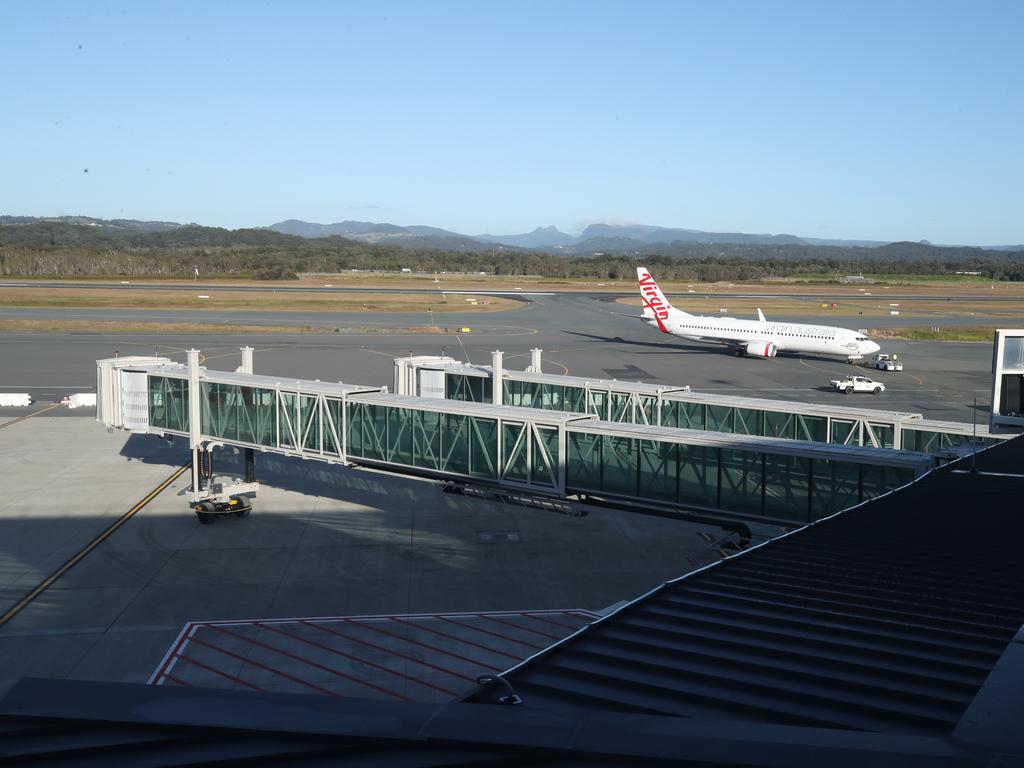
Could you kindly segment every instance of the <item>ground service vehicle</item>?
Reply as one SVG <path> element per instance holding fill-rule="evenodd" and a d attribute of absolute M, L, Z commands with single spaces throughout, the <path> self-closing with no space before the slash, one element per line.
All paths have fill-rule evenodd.
<path fill-rule="evenodd" d="M 893 372 L 898 372 L 903 370 L 903 364 L 899 362 L 895 355 L 891 356 L 883 353 L 875 356 L 873 360 L 874 367 L 879 370 L 883 370 Z"/>
<path fill-rule="evenodd" d="M 870 392 L 876 394 L 880 394 L 886 388 L 883 383 L 874 381 L 864 376 L 848 376 L 842 379 L 831 380 L 831 384 L 838 390 L 846 394 L 857 392 Z"/>

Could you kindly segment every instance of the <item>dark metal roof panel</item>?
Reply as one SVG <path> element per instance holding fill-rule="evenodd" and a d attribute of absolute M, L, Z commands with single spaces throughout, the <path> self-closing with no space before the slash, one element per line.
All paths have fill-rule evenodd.
<path fill-rule="evenodd" d="M 1018 508 L 1024 493 L 1024 477 L 965 473 L 969 458 L 934 472 L 915 484 L 670 582 L 507 673 L 506 677 L 529 707 L 563 713 L 591 709 L 902 733 L 949 734 L 1024 621 L 1024 560 L 1018 555 L 1024 524 Z M 1024 466 L 1024 438 L 992 448 L 977 457 L 978 466 Z M 480 691 L 473 700 L 486 701 L 490 692 Z"/>

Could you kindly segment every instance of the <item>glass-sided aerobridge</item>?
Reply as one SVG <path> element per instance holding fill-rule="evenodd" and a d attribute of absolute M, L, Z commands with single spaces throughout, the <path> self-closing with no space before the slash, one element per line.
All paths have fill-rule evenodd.
<path fill-rule="evenodd" d="M 479 402 L 492 402 L 537 409 L 588 413 L 608 421 L 808 441 L 840 445 L 898 449 L 930 453 L 953 458 L 1013 436 L 992 433 L 987 426 L 926 419 L 919 413 L 735 396 L 691 391 L 689 387 L 568 376 L 540 373 L 539 350 L 534 350 L 533 370 L 517 371 L 503 368 L 501 354 L 496 352 L 492 366 L 467 365 L 448 357 L 422 356 L 396 359 L 395 390 L 405 394 Z M 501 379 L 501 387 L 496 391 L 494 380 Z"/>
<path fill-rule="evenodd" d="M 588 414 L 553 409 L 389 394 L 386 387 L 370 387 L 251 374 L 251 354 L 238 372 L 213 371 L 199 365 L 199 353 L 192 350 L 188 366 L 162 358 L 117 358 L 98 361 L 98 420 L 109 426 L 142 433 L 188 437 L 193 453 L 193 504 L 201 497 L 203 457 L 216 447 L 233 446 L 252 452 L 269 452 L 302 458 L 510 488 L 564 497 L 576 495 L 806 522 L 909 483 L 932 467 L 934 458 L 915 452 L 613 421 Z"/>

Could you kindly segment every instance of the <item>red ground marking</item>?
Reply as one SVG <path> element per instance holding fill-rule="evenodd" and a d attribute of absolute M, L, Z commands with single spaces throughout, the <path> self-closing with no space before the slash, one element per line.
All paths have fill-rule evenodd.
<path fill-rule="evenodd" d="M 174 676 L 169 673 L 162 673 L 162 678 L 173 682 L 181 686 L 186 687 L 192 687 L 190 684 L 181 679 Z"/>
<path fill-rule="evenodd" d="M 301 636 L 261 622 L 256 622 L 257 626 L 277 633 L 289 638 L 294 639 L 312 646 L 396 676 L 420 685 L 428 687 L 450 696 L 455 697 L 457 693 L 431 683 L 347 653 Z"/>
<path fill-rule="evenodd" d="M 406 624 L 420 630 L 448 638 L 460 643 L 476 647 L 492 654 L 503 656 L 517 660 L 521 660 L 520 656 L 496 650 L 480 644 L 452 635 L 445 633 L 435 629 L 426 627 L 401 618 L 396 617 L 391 620 Z"/>
<path fill-rule="evenodd" d="M 262 691 L 263 689 L 258 686 L 244 680 L 236 675 L 229 675 L 223 671 L 197 661 L 195 658 L 190 658 L 187 656 L 178 656 L 178 661 L 198 667 L 228 680 L 234 683 L 238 683 L 254 690 Z M 169 677 L 168 673 L 164 672 L 164 676 Z M 204 644 L 201 639 L 200 644 Z"/>
<path fill-rule="evenodd" d="M 395 656 L 402 656 L 409 662 L 421 665 L 452 676 L 471 682 L 476 681 L 472 678 L 455 671 L 424 661 L 415 659 L 395 652 L 383 646 L 368 641 L 353 637 L 329 628 L 303 620 L 299 622 L 311 627 L 324 631 L 358 644 L 362 644 Z"/>
<path fill-rule="evenodd" d="M 488 630 L 468 624 L 446 617 L 441 617 L 442 620 L 482 633 L 495 637 L 502 640 L 522 645 L 535 650 L 541 650 L 544 646 L 537 645 L 524 641 L 513 638 Z"/>
<path fill-rule="evenodd" d="M 557 641 L 561 639 L 561 636 L 551 634 L 523 627 L 510 621 L 506 621 L 490 615 L 484 615 L 481 617 L 503 625 L 512 627 L 520 631 L 527 632 Z"/>
<path fill-rule="evenodd" d="M 325 694 L 336 697 L 339 695 L 317 685 L 303 680 L 259 662 L 253 661 L 227 650 L 202 640 L 197 637 L 193 637 L 192 641 L 228 656 L 239 660 L 246 664 L 262 669 Z M 192 663 L 199 664 L 193 660 L 187 659 Z M 211 626 L 210 629 L 217 629 Z"/>
<path fill-rule="evenodd" d="M 262 642 L 258 640 L 248 638 L 220 627 L 210 627 L 215 631 L 240 639 L 292 659 L 358 684 L 405 701 L 412 701 L 408 697 L 351 676 L 332 668 L 304 658 Z"/>
<path fill-rule="evenodd" d="M 519 615 L 530 618 L 556 626 L 563 627 L 575 631 L 579 629 L 579 627 L 555 621 L 547 617 L 524 612 L 519 614 Z"/>
<path fill-rule="evenodd" d="M 403 637 L 399 635 L 377 627 L 368 622 L 364 623 L 351 619 L 343 619 L 343 620 L 364 628 L 416 645 L 426 648 L 493 671 L 501 671 L 501 668 L 434 646 L 424 642 Z M 461 676 L 465 679 L 475 682 L 472 678 Z M 327 631 L 333 631 L 323 627 L 319 627 Z M 393 618 L 389 620 L 397 621 L 398 619 Z"/>

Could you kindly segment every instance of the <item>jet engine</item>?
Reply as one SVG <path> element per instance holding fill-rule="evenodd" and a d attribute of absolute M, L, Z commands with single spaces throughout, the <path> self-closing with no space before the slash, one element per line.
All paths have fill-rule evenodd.
<path fill-rule="evenodd" d="M 743 349 L 746 355 L 759 357 L 772 358 L 777 355 L 777 348 L 775 344 L 771 342 L 748 342 Z"/>

